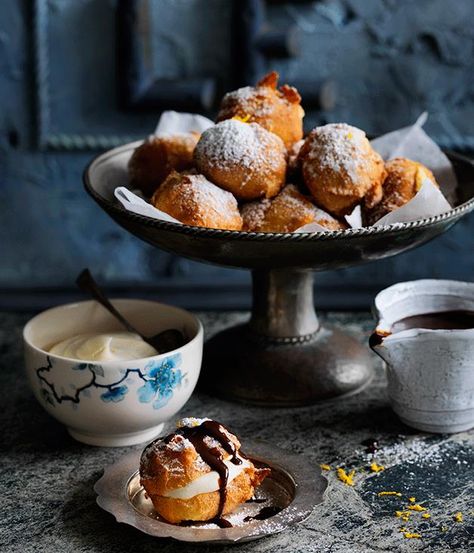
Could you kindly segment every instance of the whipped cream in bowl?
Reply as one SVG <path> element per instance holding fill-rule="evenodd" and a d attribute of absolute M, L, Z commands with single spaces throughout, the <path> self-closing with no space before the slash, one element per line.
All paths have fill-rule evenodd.
<path fill-rule="evenodd" d="M 180 329 L 186 337 L 186 343 L 180 347 L 160 354 L 138 335 L 128 332 L 99 304 L 93 300 L 59 306 L 40 313 L 27 323 L 23 332 L 26 372 L 30 386 L 36 398 L 46 411 L 65 425 L 73 438 L 85 443 L 102 446 L 126 446 L 149 441 L 159 435 L 167 421 L 173 418 L 189 399 L 197 383 L 202 362 L 203 330 L 200 320 L 185 310 L 153 301 L 133 299 L 112 300 L 114 305 L 143 336 L 152 336 L 172 328 Z"/>
<path fill-rule="evenodd" d="M 134 333 L 126 331 L 110 331 L 112 332 L 90 333 L 84 333 L 75 335 L 60 341 L 52 346 L 48 351 L 52 354 L 67 358 L 88 361 L 124 361 L 144 358 L 158 355 L 158 352 L 138 335 Z"/>

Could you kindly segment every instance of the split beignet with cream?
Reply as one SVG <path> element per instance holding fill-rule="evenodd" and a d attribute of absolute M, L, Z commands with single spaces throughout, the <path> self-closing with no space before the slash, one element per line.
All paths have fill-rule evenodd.
<path fill-rule="evenodd" d="M 183 420 L 175 432 L 163 438 L 159 438 L 147 446 L 141 455 L 140 470 L 140 481 L 159 515 L 171 523 L 180 523 L 184 521 L 214 521 L 219 524 L 219 517 L 230 513 L 239 505 L 252 498 L 255 490 L 270 472 L 270 468 L 257 468 L 240 450 L 240 441 L 223 425 L 213 420 L 188 418 Z"/>

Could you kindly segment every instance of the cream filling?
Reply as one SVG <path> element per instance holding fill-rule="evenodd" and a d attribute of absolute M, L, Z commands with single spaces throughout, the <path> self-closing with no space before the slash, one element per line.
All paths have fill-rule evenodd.
<path fill-rule="evenodd" d="M 219 482 L 219 475 L 217 471 L 212 471 L 203 475 L 184 486 L 170 491 L 164 494 L 164 497 L 167 497 L 186 500 L 203 493 L 211 493 L 220 489 Z M 233 464 L 230 460 L 225 460 L 224 462 L 228 468 L 228 483 L 229 483 L 242 473 L 250 464 L 248 460 L 242 459 L 242 463 L 238 465 Z"/>

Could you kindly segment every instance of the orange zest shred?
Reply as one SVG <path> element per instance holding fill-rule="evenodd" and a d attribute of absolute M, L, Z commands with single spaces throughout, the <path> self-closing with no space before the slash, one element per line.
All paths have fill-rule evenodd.
<path fill-rule="evenodd" d="M 454 516 L 454 520 L 459 523 L 463 522 L 463 516 L 462 512 L 456 512 Z"/>
<path fill-rule="evenodd" d="M 353 479 L 355 474 L 355 470 L 353 470 L 349 473 L 348 473 L 342 468 L 338 468 L 337 471 L 337 476 L 340 481 L 349 486 L 354 486 L 354 481 Z"/>
<path fill-rule="evenodd" d="M 395 513 L 396 517 L 401 518 L 402 521 L 406 522 L 408 521 L 411 514 L 413 514 L 408 511 L 395 511 Z"/>
<path fill-rule="evenodd" d="M 232 119 L 235 120 L 245 123 L 246 123 L 250 120 L 251 116 L 250 114 L 246 114 L 246 115 L 242 117 L 238 115 L 233 116 Z"/>
<path fill-rule="evenodd" d="M 326 464 L 320 464 L 320 468 L 325 471 L 330 471 L 331 469 L 330 465 Z"/>
<path fill-rule="evenodd" d="M 414 497 L 409 497 L 409 501 L 412 503 L 415 503 L 416 502 L 416 498 Z"/>
<path fill-rule="evenodd" d="M 401 497 L 402 495 L 402 493 L 394 491 L 380 491 L 382 492 L 378 492 L 378 496 L 394 496 Z"/>
<path fill-rule="evenodd" d="M 418 539 L 422 537 L 421 534 L 417 533 L 414 533 L 406 531 L 404 534 L 403 534 L 406 539 Z"/>
<path fill-rule="evenodd" d="M 411 504 L 413 505 L 408 505 L 407 508 L 408 510 L 422 512 L 422 511 L 426 511 L 427 509 L 419 504 Z"/>
<path fill-rule="evenodd" d="M 429 513 L 425 513 L 421 515 L 423 517 L 421 518 L 427 519 L 431 518 L 431 515 Z"/>
<path fill-rule="evenodd" d="M 372 462 L 369 468 L 370 468 L 371 471 L 377 473 L 382 471 L 385 470 L 385 467 L 377 464 L 378 463 Z"/>

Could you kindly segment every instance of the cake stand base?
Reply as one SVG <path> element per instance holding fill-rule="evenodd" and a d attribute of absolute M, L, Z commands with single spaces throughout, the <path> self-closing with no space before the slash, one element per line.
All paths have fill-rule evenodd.
<path fill-rule="evenodd" d="M 349 335 L 333 327 L 320 327 L 313 305 L 312 273 L 308 271 L 291 269 L 253 271 L 254 295 L 252 315 L 249 323 L 230 328 L 216 335 L 206 343 L 200 385 L 203 390 L 223 398 L 260 405 L 285 407 L 309 404 L 358 392 L 369 383 L 373 375 L 372 363 L 369 350 Z"/>
<path fill-rule="evenodd" d="M 255 339 L 247 324 L 224 330 L 207 342 L 205 349 L 203 371 L 200 384 L 205 391 L 223 398 L 259 405 L 274 406 L 295 406 L 308 404 L 358 392 L 369 383 L 373 375 L 369 353 L 351 336 L 334 328 L 328 327 L 321 328 L 312 339 L 301 343 L 275 343 Z"/>

